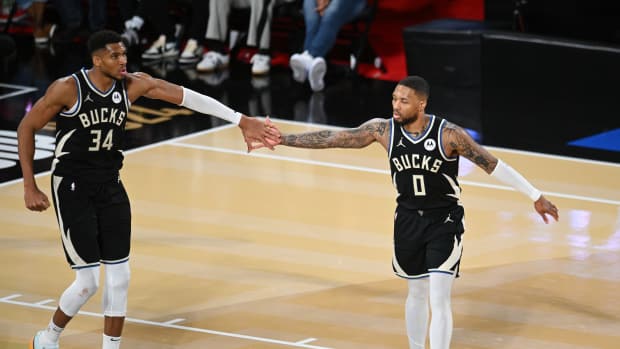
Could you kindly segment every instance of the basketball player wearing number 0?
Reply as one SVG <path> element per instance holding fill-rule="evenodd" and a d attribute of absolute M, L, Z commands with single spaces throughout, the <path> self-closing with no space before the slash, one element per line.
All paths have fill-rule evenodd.
<path fill-rule="evenodd" d="M 398 192 L 397 203 L 394 219 L 394 248 L 393 269 L 397 275 L 407 280 L 409 293 L 406 302 L 406 325 L 410 348 L 424 348 L 428 329 L 429 303 L 432 316 L 429 333 L 431 349 L 449 349 L 452 334 L 451 291 L 453 281 L 458 272 L 463 248 L 464 210 L 460 202 L 461 190 L 457 180 L 459 156 L 467 158 L 493 177 L 523 193 L 534 202 L 534 208 L 547 224 L 549 215 L 557 221 L 558 213 L 557 207 L 549 201 L 520 174 L 476 143 L 464 129 L 437 116 L 425 113 L 430 90 L 428 83 L 421 77 L 409 76 L 398 83 L 392 95 L 393 118 L 389 119 L 372 119 L 356 128 L 337 131 L 328 130 L 296 134 L 282 134 L 281 144 L 294 147 L 311 148 L 363 148 L 374 142 L 380 143 L 387 150 L 391 171 L 392 181 Z"/>

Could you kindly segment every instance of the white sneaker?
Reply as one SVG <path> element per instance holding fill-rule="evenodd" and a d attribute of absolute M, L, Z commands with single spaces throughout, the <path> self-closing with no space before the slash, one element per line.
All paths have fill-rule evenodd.
<path fill-rule="evenodd" d="M 40 342 L 40 337 L 43 335 L 44 331 L 38 331 L 33 338 L 29 345 L 29 349 L 59 349 L 59 347 L 58 343 L 57 343 L 50 345 L 42 345 Z"/>
<path fill-rule="evenodd" d="M 180 56 L 178 60 L 182 64 L 195 63 L 199 61 L 202 55 L 203 47 L 199 45 L 195 39 L 189 39 L 187 42 L 185 47 Z"/>
<path fill-rule="evenodd" d="M 308 78 L 310 85 L 311 89 L 316 92 L 323 90 L 324 86 L 324 78 L 327 68 L 325 60 L 321 57 L 315 57 L 312 62 L 308 74 Z"/>
<path fill-rule="evenodd" d="M 151 46 L 151 47 L 142 54 L 142 59 L 157 59 L 176 56 L 179 53 L 175 42 L 166 42 L 166 35 L 160 35 L 160 36 Z"/>
<path fill-rule="evenodd" d="M 251 58 L 250 62 L 252 63 L 251 73 L 255 75 L 263 75 L 269 73 L 270 67 L 270 56 L 268 55 L 260 54 L 256 54 Z"/>
<path fill-rule="evenodd" d="M 228 66 L 230 58 L 229 55 L 225 55 L 214 51 L 209 51 L 203 55 L 203 57 L 196 67 L 199 72 L 211 72 L 215 70 L 225 68 Z"/>
<path fill-rule="evenodd" d="M 303 83 L 307 78 L 308 72 L 310 68 L 313 58 L 307 51 L 302 52 L 304 53 L 298 54 L 293 54 L 289 60 L 289 64 L 293 72 L 293 79 L 298 82 Z"/>

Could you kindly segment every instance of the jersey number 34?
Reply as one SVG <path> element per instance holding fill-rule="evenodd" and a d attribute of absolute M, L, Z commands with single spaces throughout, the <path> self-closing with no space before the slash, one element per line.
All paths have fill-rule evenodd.
<path fill-rule="evenodd" d="M 102 130 L 96 129 L 90 131 L 91 135 L 93 136 L 92 141 L 92 145 L 87 149 L 90 151 L 98 151 L 102 149 L 111 150 L 113 146 L 113 129 L 108 130 L 108 131 L 102 139 Z"/>

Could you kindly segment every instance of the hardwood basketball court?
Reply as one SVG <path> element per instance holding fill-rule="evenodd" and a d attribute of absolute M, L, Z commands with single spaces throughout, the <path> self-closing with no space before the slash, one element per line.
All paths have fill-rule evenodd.
<path fill-rule="evenodd" d="M 396 193 L 391 184 L 385 151 L 377 144 L 362 150 L 308 150 L 280 147 L 273 151 L 262 149 L 247 156 L 238 128 L 224 126 L 127 152 L 122 176 L 132 201 L 133 222 L 132 269 L 127 323 L 123 335 L 123 348 L 235 348 L 407 348 L 404 317 L 406 283 L 394 276 L 391 269 L 392 221 Z M 513 348 L 546 349 L 617 348 L 620 341 L 620 216 L 620 165 L 492 148 L 492 152 L 520 171 L 560 207 L 561 222 L 545 225 L 524 196 L 505 187 L 465 160 L 461 164 L 461 183 L 466 214 L 465 250 L 460 274 L 453 291 L 454 331 L 452 349 Z M 74 277 L 65 261 L 52 208 L 41 214 L 24 209 L 21 180 L 0 185 L 1 268 L 0 275 L 0 348 L 25 348 L 32 335 L 47 324 L 59 296 Z M 66 330 L 60 342 L 63 349 L 93 348 L 101 346 L 101 288 Z M 319 126 L 280 120 L 275 121 L 285 133 L 313 129 Z M 39 186 L 49 195 L 49 173 L 38 177 Z"/>

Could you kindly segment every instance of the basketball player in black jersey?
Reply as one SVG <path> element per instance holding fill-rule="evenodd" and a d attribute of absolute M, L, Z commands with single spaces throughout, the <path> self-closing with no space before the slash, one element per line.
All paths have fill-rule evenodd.
<path fill-rule="evenodd" d="M 33 172 L 34 134 L 56 116 L 57 133 L 55 156 L 52 167 L 52 194 L 66 259 L 75 272 L 76 278 L 60 297 L 59 305 L 46 330 L 39 331 L 30 344 L 30 348 L 39 349 L 57 348 L 60 334 L 70 320 L 98 289 L 100 265 L 106 266 L 103 300 L 104 316 L 103 349 L 119 349 L 127 304 L 127 292 L 130 275 L 129 264 L 131 217 L 129 200 L 119 176 L 119 171 L 122 165 L 126 120 L 130 105 L 141 96 L 167 101 L 238 124 L 249 147 L 252 141 L 258 141 L 271 148 L 279 139 L 279 131 L 259 120 L 240 114 L 211 98 L 174 84 L 150 76 L 144 73 L 130 73 L 126 71 L 127 58 L 125 46 L 117 32 L 101 31 L 89 37 L 88 46 L 93 65 L 91 69 L 82 69 L 68 77 L 60 78 L 51 84 L 45 94 L 24 117 L 18 128 L 18 149 L 24 180 L 24 195 L 26 208 L 41 212 L 49 207 L 48 197 L 37 186 Z"/>
<path fill-rule="evenodd" d="M 393 115 L 391 119 L 373 119 L 356 128 L 337 131 L 327 130 L 297 134 L 282 134 L 281 145 L 306 148 L 363 148 L 374 142 L 380 143 L 387 151 L 394 185 L 398 193 L 394 224 L 394 248 L 393 269 L 398 276 L 407 279 L 409 291 L 406 303 L 406 322 L 410 348 L 424 348 L 427 333 L 429 299 L 432 316 L 430 327 L 430 349 L 449 349 L 452 331 L 452 319 L 450 297 L 453 279 L 458 273 L 463 246 L 462 237 L 464 232 L 463 219 L 464 211 L 460 201 L 460 189 L 457 178 L 459 156 L 465 157 L 494 177 L 527 195 L 534 203 L 534 208 L 547 224 L 549 215 L 558 220 L 558 209 L 517 172 L 474 141 L 464 129 L 444 119 L 424 113 L 429 95 L 429 85 L 422 77 L 410 76 L 399 82 L 392 95 Z"/>

